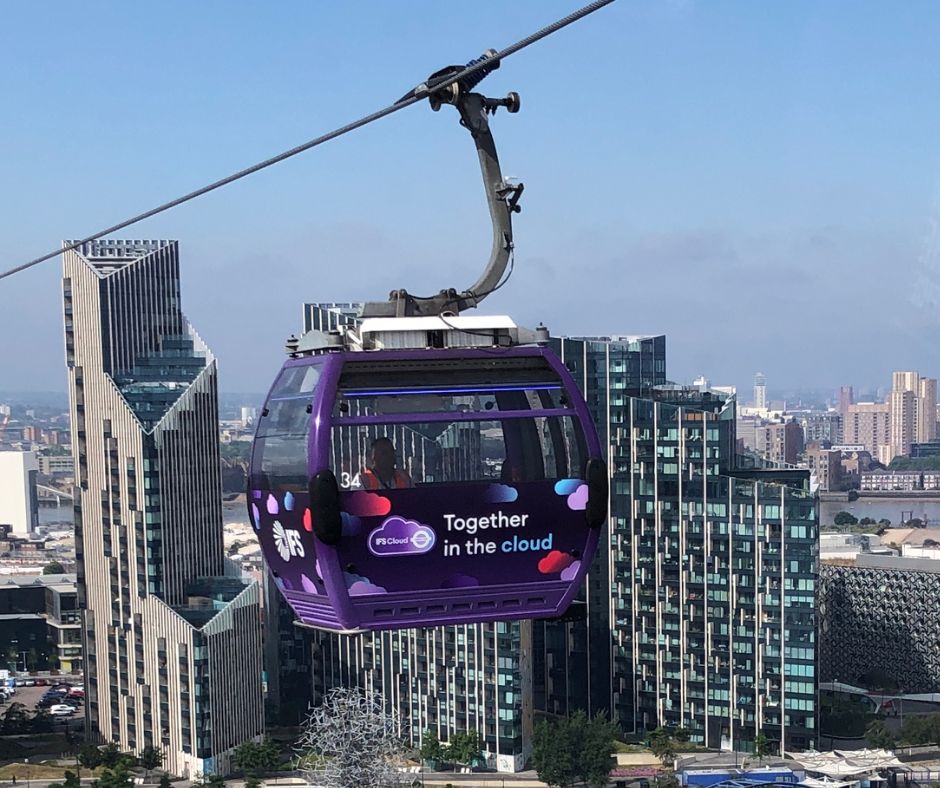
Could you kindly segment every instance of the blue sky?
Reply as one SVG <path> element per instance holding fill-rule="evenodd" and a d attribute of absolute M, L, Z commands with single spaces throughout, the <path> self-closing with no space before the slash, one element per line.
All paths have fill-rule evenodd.
<path fill-rule="evenodd" d="M 766 373 L 771 388 L 885 385 L 893 368 L 940 374 L 936 339 L 940 278 L 940 105 L 935 96 L 940 8 L 933 3 L 618 2 L 509 60 L 483 86 L 491 96 L 518 90 L 524 109 L 493 123 L 504 171 L 526 182 L 522 213 L 516 220 L 517 261 L 512 283 L 486 302 L 486 311 L 508 312 L 527 325 L 543 321 L 558 333 L 667 333 L 668 375 L 683 382 L 703 372 L 714 381 L 748 387 L 756 369 Z M 8 3 L 0 33 L 0 226 L 3 269 L 293 145 L 389 103 L 436 69 L 506 45 L 575 8 L 573 2 L 518 0 L 512 3 L 364 2 Z M 139 226 L 131 235 L 181 240 L 184 309 L 220 359 L 220 386 L 226 391 L 262 391 L 281 362 L 283 338 L 299 329 L 301 301 L 375 299 L 397 286 L 419 292 L 470 285 L 487 257 L 490 230 L 472 143 L 449 108 L 437 114 L 420 105 Z M 0 389 L 65 389 L 59 292 L 60 263 L 55 261 L 0 283 Z"/>

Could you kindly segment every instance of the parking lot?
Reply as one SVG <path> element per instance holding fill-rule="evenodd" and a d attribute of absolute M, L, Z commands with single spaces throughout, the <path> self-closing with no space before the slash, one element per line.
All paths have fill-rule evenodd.
<path fill-rule="evenodd" d="M 35 711 L 40 700 L 50 686 L 15 687 L 16 691 L 11 698 L 0 704 L 0 716 L 2 716 L 12 703 L 22 703 L 30 713 Z M 71 730 L 76 730 L 83 726 L 84 718 L 84 706 L 82 705 L 71 715 L 52 718 L 57 729 L 64 728 Z"/>

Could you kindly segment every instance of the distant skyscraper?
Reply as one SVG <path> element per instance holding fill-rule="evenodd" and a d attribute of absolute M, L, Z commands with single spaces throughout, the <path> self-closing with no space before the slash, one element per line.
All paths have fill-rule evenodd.
<path fill-rule="evenodd" d="M 763 373 L 758 373 L 755 375 L 754 388 L 754 407 L 757 409 L 766 409 L 768 404 L 766 392 L 766 379 Z"/>
<path fill-rule="evenodd" d="M 21 537 L 26 536 L 38 527 L 38 511 L 37 488 L 38 462 L 35 452 L 0 451 L 0 526 L 4 525 L 9 526 L 11 533 Z"/>
<path fill-rule="evenodd" d="M 64 312 L 76 483 L 75 535 L 79 598 L 83 608 L 86 687 L 86 727 L 92 735 L 137 753 L 150 744 L 165 754 L 164 768 L 184 777 L 229 769 L 228 756 L 236 745 L 263 733 L 260 591 L 256 582 L 243 581 L 223 550 L 216 361 L 180 311 L 178 247 L 173 241 L 101 241 L 64 253 Z"/>
<path fill-rule="evenodd" d="M 850 385 L 848 386 L 841 386 L 839 390 L 838 405 L 838 412 L 844 417 L 847 412 L 850 405 L 854 404 L 854 388 Z"/>
<path fill-rule="evenodd" d="M 881 459 L 885 462 L 890 462 L 897 455 L 909 455 L 911 451 L 911 444 L 915 442 L 927 442 L 936 438 L 937 379 L 923 378 L 916 372 L 894 372 L 892 378 L 892 390 L 889 398 L 890 412 L 890 437 L 888 449 Z"/>
<path fill-rule="evenodd" d="M 842 424 L 842 443 L 846 445 L 862 445 L 872 456 L 877 458 L 881 452 L 887 449 L 889 443 L 891 419 L 890 407 L 889 403 L 873 402 L 862 402 L 849 405 Z"/>

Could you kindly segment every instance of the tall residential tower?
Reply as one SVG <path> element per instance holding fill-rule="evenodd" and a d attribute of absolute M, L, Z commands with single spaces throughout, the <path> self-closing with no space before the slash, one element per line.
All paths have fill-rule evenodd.
<path fill-rule="evenodd" d="M 164 752 L 166 770 L 181 776 L 227 771 L 230 750 L 263 732 L 260 590 L 227 562 L 223 551 L 216 362 L 181 312 L 178 248 L 174 241 L 98 241 L 64 253 L 64 309 L 72 436 L 76 475 L 75 532 L 79 598 L 83 613 L 86 678 L 86 728 L 101 739 L 137 753 L 149 744 Z"/>

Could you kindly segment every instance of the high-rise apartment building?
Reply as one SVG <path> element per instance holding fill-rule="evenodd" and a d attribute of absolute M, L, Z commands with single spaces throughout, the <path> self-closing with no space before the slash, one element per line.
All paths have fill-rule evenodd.
<path fill-rule="evenodd" d="M 881 453 L 882 462 L 889 462 L 897 455 L 910 455 L 912 443 L 930 441 L 936 437 L 937 380 L 930 378 L 923 378 L 916 372 L 894 372 L 892 378 L 892 389 L 889 397 L 890 415 L 890 438 L 887 449 Z"/>
<path fill-rule="evenodd" d="M 36 530 L 38 523 L 37 477 L 39 468 L 37 457 L 34 452 L 0 451 L 0 526 L 7 525 L 10 533 L 23 537 Z"/>
<path fill-rule="evenodd" d="M 259 587 L 223 558 L 216 360 L 181 313 L 178 250 L 174 241 L 99 241 L 64 253 L 64 309 L 72 436 L 75 458 L 75 527 L 78 593 L 83 613 L 86 690 L 86 731 L 134 752 L 151 745 L 164 752 L 167 771 L 182 776 L 228 771 L 231 749 L 263 732 L 262 654 Z"/>
<path fill-rule="evenodd" d="M 810 412 L 800 417 L 800 425 L 803 430 L 803 438 L 806 445 L 813 443 L 819 444 L 825 442 L 832 444 L 843 444 L 843 417 L 841 412 L 832 411 L 824 412 Z"/>
<path fill-rule="evenodd" d="M 754 403 L 754 409 L 763 410 L 767 409 L 768 403 L 766 391 L 766 378 L 764 374 L 759 372 L 755 376 L 753 393 Z"/>
<path fill-rule="evenodd" d="M 843 417 L 848 411 L 849 406 L 855 403 L 854 390 L 853 386 L 850 385 L 846 386 L 841 386 L 838 395 L 838 411 Z"/>
<path fill-rule="evenodd" d="M 890 436 L 891 416 L 891 409 L 889 403 L 863 402 L 850 405 L 843 419 L 842 429 L 843 433 L 842 443 L 846 445 L 861 446 L 874 457 L 878 457 L 881 452 L 888 446 Z"/>
<path fill-rule="evenodd" d="M 584 346 L 568 341 L 558 348 L 584 389 L 610 451 L 611 485 L 610 534 L 589 577 L 586 623 L 535 623 L 535 706 L 551 714 L 567 714 L 578 708 L 607 712 L 627 732 L 641 733 L 662 725 L 687 727 L 694 742 L 750 750 L 759 732 L 787 750 L 809 749 L 817 743 L 815 578 L 817 555 L 817 512 L 807 470 L 745 470 L 735 464 L 735 399 L 714 392 L 659 386 L 638 397 L 617 373 L 604 342 Z"/>
<path fill-rule="evenodd" d="M 772 423 L 759 426 L 755 429 L 756 450 L 763 458 L 773 463 L 795 465 L 804 448 L 803 429 L 794 419 L 781 423 Z"/>

